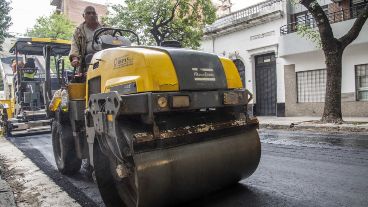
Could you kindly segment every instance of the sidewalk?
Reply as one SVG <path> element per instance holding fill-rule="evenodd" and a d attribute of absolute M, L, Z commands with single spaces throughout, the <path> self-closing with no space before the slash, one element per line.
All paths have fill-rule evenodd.
<path fill-rule="evenodd" d="M 0 155 L 0 207 L 16 207 L 14 196 L 13 192 L 9 185 L 4 179 L 2 176 L 5 174 L 5 170 L 3 166 L 4 157 Z M 0 139 L 4 139 L 4 138 L 0 136 Z"/>
<path fill-rule="evenodd" d="M 316 122 L 322 118 L 320 117 L 277 117 L 261 116 L 257 116 L 260 123 L 260 128 L 282 129 L 299 130 L 305 130 L 328 131 L 336 131 L 359 132 L 368 132 L 368 117 L 342 117 L 345 123 L 341 124 L 323 124 Z"/>
<path fill-rule="evenodd" d="M 12 207 L 16 207 L 14 197 L 14 195 L 11 189 L 5 180 L 2 180 L 1 176 L 0 178 L 0 206 Z"/>
<path fill-rule="evenodd" d="M 66 206 L 75 207 L 81 206 L 62 189 L 57 185 L 41 170 L 15 146 L 3 137 L 0 137 L 0 161 L 5 169 L 2 169 L 3 180 L 0 179 L 0 207 L 13 207 L 17 206 L 19 207 L 34 206 L 47 207 L 51 206 L 56 207 L 62 207 Z"/>

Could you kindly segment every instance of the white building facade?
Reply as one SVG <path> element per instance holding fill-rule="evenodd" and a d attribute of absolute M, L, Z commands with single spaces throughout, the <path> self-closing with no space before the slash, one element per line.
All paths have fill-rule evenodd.
<path fill-rule="evenodd" d="M 321 116 L 323 111 L 325 93 L 326 73 L 323 53 L 315 43 L 296 33 L 297 24 L 306 24 L 315 26 L 313 20 L 302 5 L 293 4 L 288 0 L 270 0 L 244 9 L 219 18 L 215 23 L 207 27 L 201 48 L 202 50 L 231 58 L 238 64 L 240 72 L 245 74 L 244 82 L 246 87 L 255 95 L 250 109 L 255 115 L 274 116 Z M 368 23 L 366 22 L 359 36 L 351 45 L 346 48 L 343 58 L 342 101 L 342 108 L 343 116 L 368 116 Z M 368 4 L 367 0 L 344 0 L 339 3 L 334 3 L 329 0 L 319 0 L 320 4 L 324 9 L 330 20 L 336 37 L 343 35 L 350 28 L 363 5 Z"/>

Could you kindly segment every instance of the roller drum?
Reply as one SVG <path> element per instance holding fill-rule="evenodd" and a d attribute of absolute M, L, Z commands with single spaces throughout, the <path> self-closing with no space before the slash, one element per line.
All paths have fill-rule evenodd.
<path fill-rule="evenodd" d="M 259 163 L 261 152 L 259 136 L 256 128 L 251 128 L 240 134 L 218 138 L 209 141 L 185 145 L 168 149 L 145 152 L 134 155 L 136 185 L 137 191 L 137 206 L 165 206 L 189 200 L 209 193 L 237 182 L 251 175 L 256 169 Z"/>

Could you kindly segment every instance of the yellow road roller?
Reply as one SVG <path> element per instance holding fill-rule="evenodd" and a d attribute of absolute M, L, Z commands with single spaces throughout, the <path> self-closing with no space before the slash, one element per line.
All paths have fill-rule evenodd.
<path fill-rule="evenodd" d="M 93 46 L 101 50 L 85 58 L 85 77 L 75 76 L 64 87 L 68 95 L 67 107 L 62 107 L 63 101 L 50 112 L 54 117 L 52 128 L 52 140 L 55 158 L 59 172 L 69 175 L 79 172 L 82 159 L 88 159 L 94 170 L 96 181 L 104 203 L 108 206 L 171 206 L 197 198 L 230 185 L 251 175 L 257 168 L 261 154 L 261 147 L 258 132 L 258 120 L 247 115 L 247 105 L 252 96 L 243 86 L 236 67 L 231 60 L 208 53 L 193 50 L 173 47 L 177 44 L 170 44 L 154 47 L 139 45 L 138 37 L 133 31 L 113 28 L 101 28 L 94 33 Z M 133 36 L 137 43 L 131 44 Z"/>

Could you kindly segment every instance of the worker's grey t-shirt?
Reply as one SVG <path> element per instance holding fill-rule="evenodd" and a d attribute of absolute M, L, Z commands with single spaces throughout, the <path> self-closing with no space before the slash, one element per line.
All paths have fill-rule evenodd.
<path fill-rule="evenodd" d="M 87 45 L 86 43 L 87 48 L 86 49 L 86 53 L 88 54 L 96 52 L 92 47 L 93 37 L 95 31 L 101 27 L 100 24 L 96 29 L 96 30 L 92 30 L 88 28 L 86 24 L 84 24 L 84 30 L 85 30 Z M 99 47 L 99 45 L 95 44 L 95 48 L 98 49 Z"/>

